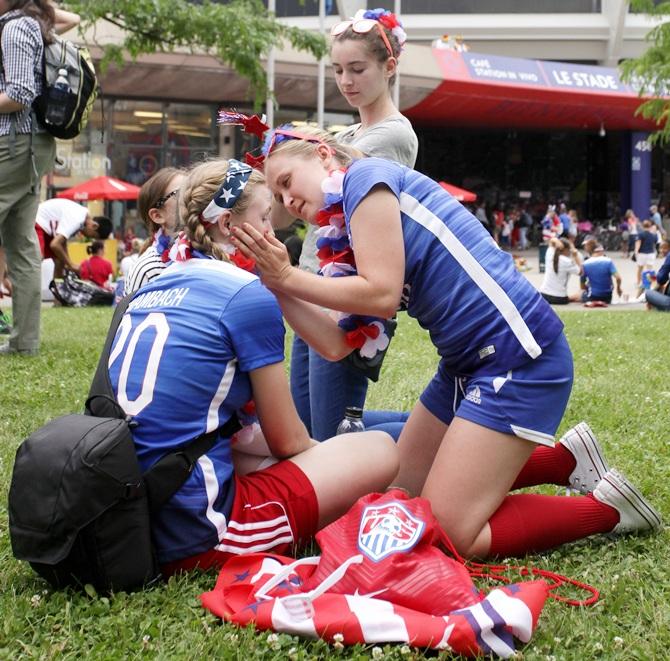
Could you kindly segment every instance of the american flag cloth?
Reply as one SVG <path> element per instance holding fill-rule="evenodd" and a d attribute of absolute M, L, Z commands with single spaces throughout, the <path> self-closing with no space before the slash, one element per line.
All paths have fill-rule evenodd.
<path fill-rule="evenodd" d="M 244 626 L 252 622 L 259 628 L 352 644 L 361 643 L 396 642 L 472 656 L 491 654 L 506 658 L 514 654 L 514 637 L 528 643 L 551 587 L 544 580 L 524 582 L 495 589 L 486 595 L 476 589 L 461 559 L 452 558 L 439 548 L 440 543 L 450 549 L 450 542 L 439 526 L 426 499 L 409 497 L 401 490 L 393 489 L 384 494 L 370 494 L 359 499 L 348 512 L 315 535 L 323 555 L 296 561 L 277 555 L 256 554 L 236 557 L 224 565 L 214 590 L 201 595 L 203 605 L 224 620 Z"/>
<path fill-rule="evenodd" d="M 548 594 L 548 584 L 542 580 L 529 581 L 493 589 L 488 595 L 473 605 L 441 615 L 433 615 L 414 609 L 407 608 L 382 598 L 360 593 L 304 592 L 304 585 L 310 581 L 318 558 L 305 558 L 297 566 L 293 559 L 276 555 L 253 554 L 234 557 L 223 567 L 214 589 L 199 596 L 203 606 L 222 619 L 243 627 L 253 623 L 256 628 L 345 644 L 399 643 L 426 649 L 443 650 L 469 657 L 488 655 L 509 658 L 515 654 L 515 638 L 524 643 L 529 642 Z"/>

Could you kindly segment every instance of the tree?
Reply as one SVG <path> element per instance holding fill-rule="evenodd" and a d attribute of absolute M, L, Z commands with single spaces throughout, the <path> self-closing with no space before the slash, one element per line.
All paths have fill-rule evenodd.
<path fill-rule="evenodd" d="M 650 45 L 640 57 L 622 63 L 624 78 L 638 88 L 644 96 L 649 97 L 636 111 L 644 117 L 656 120 L 659 129 L 651 135 L 651 140 L 663 144 L 670 141 L 670 1 L 655 2 L 651 0 L 632 0 L 631 7 L 660 19 L 656 26 L 649 32 L 646 38 Z"/>
<path fill-rule="evenodd" d="M 103 19 L 123 29 L 123 40 L 121 44 L 101 45 L 104 51 L 102 62 L 103 70 L 111 61 L 122 67 L 124 52 L 134 59 L 143 54 L 172 51 L 178 48 L 187 48 L 193 52 L 206 53 L 214 56 L 248 79 L 258 108 L 268 94 L 266 75 L 261 61 L 273 46 L 280 46 L 285 39 L 296 49 L 311 52 L 317 59 L 326 54 L 326 45 L 323 36 L 280 23 L 267 10 L 260 0 L 232 0 L 223 4 L 209 0 L 78 0 L 66 0 L 64 7 L 79 14 L 82 20 L 81 29 L 87 29 Z"/>

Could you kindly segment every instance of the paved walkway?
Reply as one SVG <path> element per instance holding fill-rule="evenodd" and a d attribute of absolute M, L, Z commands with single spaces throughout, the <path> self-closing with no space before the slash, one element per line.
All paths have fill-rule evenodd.
<path fill-rule="evenodd" d="M 621 276 L 624 296 L 620 299 L 615 294 L 613 302 L 609 309 L 644 309 L 644 304 L 635 302 L 636 294 L 636 275 L 637 265 L 629 259 L 625 259 L 617 252 L 609 255 L 613 260 Z M 542 283 L 544 274 L 539 272 L 539 252 L 536 247 L 525 251 L 513 251 L 514 255 L 525 259 L 529 270 L 522 272 L 538 290 Z M 576 303 L 565 306 L 556 306 L 560 309 L 577 310 L 597 310 L 605 308 L 586 308 L 581 304 Z M 570 294 L 579 292 L 579 282 L 577 276 L 571 276 L 568 290 Z M 0 300 L 0 307 L 11 307 L 11 299 L 3 296 Z M 658 258 L 656 268 L 660 267 L 662 260 Z M 43 306 L 50 307 L 53 303 L 47 302 Z"/>
<path fill-rule="evenodd" d="M 645 309 L 644 303 L 635 301 L 637 294 L 636 280 L 637 276 L 637 264 L 631 260 L 622 258 L 619 252 L 607 254 L 613 261 L 622 279 L 623 296 L 619 298 L 614 292 L 613 302 L 607 309 L 629 310 L 634 309 Z M 538 248 L 533 248 L 526 251 L 513 251 L 514 255 L 525 259 L 530 269 L 523 273 L 538 290 L 543 282 L 544 274 L 539 272 L 539 253 Z M 559 309 L 574 310 L 586 310 L 590 311 L 601 310 L 606 308 L 585 308 L 582 304 L 574 303 L 567 305 L 555 306 Z M 579 293 L 579 279 L 575 276 L 571 276 L 568 287 L 568 294 Z M 656 268 L 660 267 L 662 260 L 658 258 Z"/>

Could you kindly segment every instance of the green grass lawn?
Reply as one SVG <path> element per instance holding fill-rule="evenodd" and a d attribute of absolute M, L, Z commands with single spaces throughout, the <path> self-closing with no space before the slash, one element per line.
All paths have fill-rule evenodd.
<path fill-rule="evenodd" d="M 106 597 L 68 592 L 54 592 L 24 564 L 13 559 L 8 535 L 6 501 L 15 450 L 25 436 L 54 416 L 81 410 L 112 311 L 103 309 L 47 309 L 43 316 L 43 349 L 38 358 L 0 357 L 0 525 L 2 532 L 0 547 L 0 659 L 55 658 L 123 659 L 144 657 L 166 659 L 254 659 L 372 658 L 372 646 L 338 651 L 322 642 L 308 643 L 284 634 L 268 642 L 268 635 L 223 625 L 200 607 L 197 596 L 214 585 L 215 572 L 183 576 L 151 591 Z M 668 463 L 670 440 L 670 387 L 666 345 L 670 315 L 637 312 L 569 311 L 561 312 L 575 357 L 576 381 L 560 433 L 585 418 L 600 438 L 611 464 L 626 473 L 666 517 L 670 516 L 670 493 Z M 551 553 L 527 558 L 525 563 L 552 569 L 599 587 L 602 598 L 597 606 L 580 610 L 548 601 L 533 640 L 522 650 L 524 659 L 662 659 L 670 657 L 670 557 L 667 531 L 655 536 L 611 539 L 600 537 L 572 544 Z M 406 408 L 412 405 L 432 375 L 436 360 L 427 335 L 403 315 L 379 384 L 372 385 L 367 403 L 370 408 Z M 383 646 L 384 658 L 423 658 L 423 652 L 395 646 Z"/>

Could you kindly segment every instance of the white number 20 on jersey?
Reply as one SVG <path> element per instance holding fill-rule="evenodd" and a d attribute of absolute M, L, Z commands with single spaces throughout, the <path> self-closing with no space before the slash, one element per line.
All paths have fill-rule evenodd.
<path fill-rule="evenodd" d="M 117 398 L 119 404 L 128 415 L 133 416 L 137 415 L 152 401 L 155 387 L 159 364 L 170 330 L 166 317 L 163 313 L 154 312 L 149 314 L 140 324 L 133 328 L 130 315 L 124 315 L 117 331 L 117 341 L 110 355 L 108 364 L 110 368 L 127 346 L 119 374 Z M 143 332 L 154 328 L 154 339 L 146 365 L 139 394 L 132 400 L 128 399 L 127 390 L 128 378 L 139 339 Z"/>

